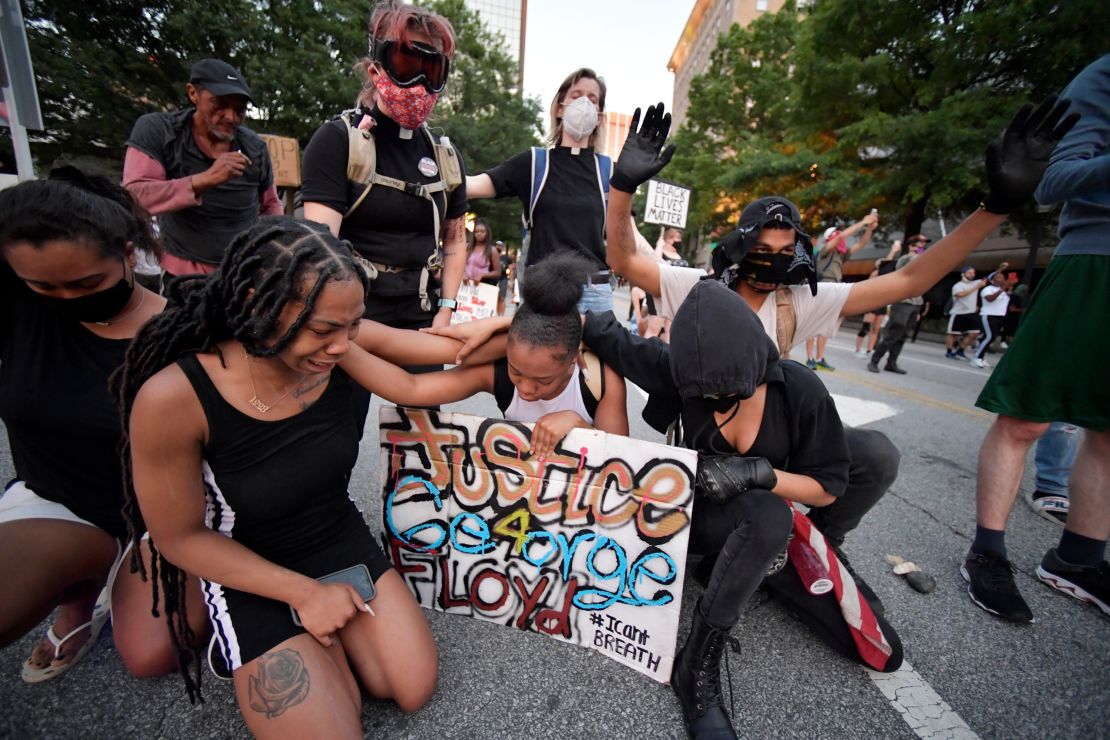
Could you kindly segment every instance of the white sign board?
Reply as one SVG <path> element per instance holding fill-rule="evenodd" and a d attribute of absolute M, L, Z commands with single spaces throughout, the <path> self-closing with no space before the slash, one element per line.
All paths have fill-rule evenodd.
<path fill-rule="evenodd" d="M 668 683 L 675 652 L 697 461 L 694 451 L 576 428 L 542 462 L 529 455 L 531 425 L 469 415 L 383 406 L 380 410 L 383 541 L 395 567 L 423 607 L 535 632 L 593 649 L 660 682 Z"/>
<path fill-rule="evenodd" d="M 676 184 L 654 179 L 648 182 L 648 188 L 644 219 L 645 222 L 680 228 L 685 228 L 692 190 Z"/>
<path fill-rule="evenodd" d="M 451 320 L 452 325 L 480 319 L 493 317 L 496 313 L 498 297 L 498 286 L 481 283 L 472 286 L 464 282 L 460 287 L 456 298 L 457 306 Z"/>

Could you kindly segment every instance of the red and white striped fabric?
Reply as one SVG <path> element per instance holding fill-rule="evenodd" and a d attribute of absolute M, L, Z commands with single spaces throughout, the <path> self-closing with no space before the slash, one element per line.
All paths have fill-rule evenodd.
<path fill-rule="evenodd" d="M 851 575 L 840 562 L 822 534 L 803 513 L 792 506 L 794 536 L 810 546 L 825 566 L 833 583 L 833 591 L 860 655 L 866 664 L 882 672 L 892 653 L 892 648 L 885 638 L 870 606 L 859 592 Z"/>

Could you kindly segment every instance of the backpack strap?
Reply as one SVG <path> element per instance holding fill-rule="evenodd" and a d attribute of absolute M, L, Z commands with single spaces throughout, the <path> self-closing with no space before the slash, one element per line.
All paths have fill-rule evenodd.
<path fill-rule="evenodd" d="M 596 171 L 603 204 L 603 208 L 607 210 L 609 195 L 610 183 L 612 167 L 612 162 L 611 158 L 605 155 L 595 153 Z"/>
<path fill-rule="evenodd" d="M 776 313 L 776 336 L 779 353 L 782 359 L 790 359 L 790 350 L 793 346 L 796 327 L 796 318 L 791 289 L 787 286 L 780 286 L 775 290 Z"/>
<path fill-rule="evenodd" d="M 507 358 L 502 358 L 495 361 L 493 365 L 494 381 L 494 394 L 495 400 L 500 411 L 504 414 L 512 402 L 516 390 L 509 377 L 508 364 Z"/>
<path fill-rule="evenodd" d="M 582 355 L 586 368 L 579 371 L 579 380 L 584 406 L 591 416 L 595 418 L 598 405 L 605 393 L 605 365 L 596 354 L 589 350 L 584 349 Z"/>
<path fill-rule="evenodd" d="M 532 228 L 534 221 L 534 211 L 537 203 L 546 181 L 549 170 L 548 166 L 549 158 L 549 150 L 542 147 L 531 147 L 531 186 L 529 198 L 529 205 L 525 225 L 528 229 Z"/>

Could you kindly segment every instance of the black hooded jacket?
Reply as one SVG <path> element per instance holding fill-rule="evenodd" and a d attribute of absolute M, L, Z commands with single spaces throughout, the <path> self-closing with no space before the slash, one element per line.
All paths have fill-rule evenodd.
<path fill-rule="evenodd" d="M 843 427 L 828 391 L 813 372 L 793 361 L 780 361 L 773 343 L 752 311 L 735 292 L 714 281 L 704 281 L 692 290 L 677 314 L 671 328 L 672 345 L 632 336 L 611 313 L 587 313 L 583 340 L 608 365 L 650 395 L 642 416 L 649 425 L 662 433 L 681 415 L 690 448 L 709 453 L 737 452 L 726 445 L 713 422 L 712 405 L 702 398 L 710 394 L 735 394 L 743 398 L 751 397 L 758 385 L 767 384 L 764 415 L 756 442 L 742 454 L 766 457 L 775 468 L 815 478 L 833 497 L 842 495 L 847 484 L 849 457 Z"/>

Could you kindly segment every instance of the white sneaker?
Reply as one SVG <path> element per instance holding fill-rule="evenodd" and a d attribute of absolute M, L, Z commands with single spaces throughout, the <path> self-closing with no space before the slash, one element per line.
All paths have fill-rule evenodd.
<path fill-rule="evenodd" d="M 1005 350 L 1009 348 L 1009 344 L 1007 342 L 1003 341 L 1000 343 L 1000 347 Z"/>
<path fill-rule="evenodd" d="M 860 358 L 866 358 L 868 357 L 868 353 L 861 351 L 856 351 L 853 353 L 855 357 Z"/>
<path fill-rule="evenodd" d="M 982 369 L 989 368 L 990 366 L 987 362 L 978 358 L 972 358 L 970 361 L 971 366 Z"/>

